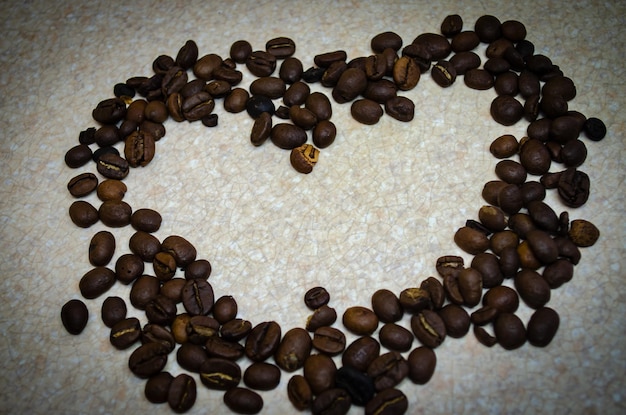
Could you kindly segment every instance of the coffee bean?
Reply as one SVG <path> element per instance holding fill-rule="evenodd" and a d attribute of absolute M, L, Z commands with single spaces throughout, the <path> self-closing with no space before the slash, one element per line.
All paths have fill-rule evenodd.
<path fill-rule="evenodd" d="M 84 166 L 92 158 L 93 152 L 87 144 L 78 144 L 67 151 L 65 155 L 64 160 L 67 166 L 71 168 L 78 168 Z"/>
<path fill-rule="evenodd" d="M 405 413 L 408 408 L 408 400 L 405 394 L 398 389 L 389 388 L 379 392 L 369 401 L 365 407 L 365 415 L 400 415 Z"/>
<path fill-rule="evenodd" d="M 336 102 L 340 103 L 344 103 L 352 101 L 364 91 L 367 85 L 367 78 L 365 72 L 357 68 L 348 68 L 342 72 L 333 88 L 332 95 Z"/>
<path fill-rule="evenodd" d="M 548 172 L 551 164 L 551 159 L 547 147 L 540 141 L 536 139 L 527 139 L 520 147 L 520 164 L 526 169 L 528 173 L 535 175 L 540 175 Z"/>
<path fill-rule="evenodd" d="M 421 71 L 415 60 L 407 56 L 401 56 L 395 63 L 393 67 L 393 79 L 399 90 L 407 91 L 413 89 L 419 81 L 421 76 Z"/>
<path fill-rule="evenodd" d="M 301 146 L 305 144 L 307 140 L 307 136 L 306 131 L 296 125 L 284 123 L 280 123 L 273 126 L 270 134 L 270 138 L 274 144 L 280 148 L 290 150 Z"/>
<path fill-rule="evenodd" d="M 163 344 L 157 343 L 148 343 L 138 347 L 138 348 L 133 351 L 129 358 L 128 365 L 131 372 L 140 378 L 148 378 L 160 372 L 165 366 L 167 362 L 167 349 Z"/>
<path fill-rule="evenodd" d="M 209 337 L 218 336 L 220 325 L 213 317 L 204 315 L 190 315 L 190 317 L 186 327 L 187 341 L 188 341 L 194 344 L 205 344 Z"/>
<path fill-rule="evenodd" d="M 72 203 L 69 209 L 69 214 L 70 218 L 74 224 L 82 228 L 87 228 L 95 224 L 98 220 L 98 212 L 95 207 L 86 201 L 80 200 Z"/>
<path fill-rule="evenodd" d="M 130 223 L 136 230 L 150 233 L 155 232 L 159 229 L 162 221 L 162 218 L 160 214 L 154 210 L 146 208 L 142 208 L 137 210 L 133 212 L 130 219 Z"/>
<path fill-rule="evenodd" d="M 245 63 L 249 71 L 254 75 L 258 77 L 270 76 L 274 72 L 276 65 L 276 56 L 268 52 L 264 51 L 253 51 L 248 57 Z"/>
<path fill-rule="evenodd" d="M 151 101 L 146 104 L 144 111 L 144 120 L 148 120 L 157 123 L 162 123 L 166 121 L 169 115 L 166 107 L 163 101 Z"/>
<path fill-rule="evenodd" d="M 282 63 L 279 70 L 279 76 L 285 83 L 292 84 L 298 82 L 302 78 L 303 70 L 303 66 L 302 62 L 298 59 L 293 57 L 287 57 Z"/>
<path fill-rule="evenodd" d="M 223 337 L 215 336 L 208 337 L 205 346 L 206 351 L 209 356 L 235 361 L 244 356 L 244 348 L 240 343 L 232 341 L 226 340 Z"/>
<path fill-rule="evenodd" d="M 73 335 L 81 334 L 88 322 L 89 314 L 87 307 L 81 300 L 73 299 L 68 301 L 62 306 L 60 314 L 62 323 L 67 332 Z"/>
<path fill-rule="evenodd" d="M 107 200 L 100 205 L 98 212 L 99 219 L 107 226 L 114 228 L 123 227 L 130 224 L 132 209 L 128 203 L 120 200 Z"/>
<path fill-rule="evenodd" d="M 228 340 L 234 341 L 238 341 L 244 338 L 249 334 L 252 329 L 251 323 L 247 320 L 236 318 L 222 325 L 220 332 L 222 337 Z"/>
<path fill-rule="evenodd" d="M 110 98 L 99 102 L 92 112 L 92 117 L 99 123 L 112 125 L 123 119 L 126 113 L 126 103 L 120 98 Z"/>
<path fill-rule="evenodd" d="M 238 308 L 236 300 L 231 296 L 227 295 L 219 298 L 215 303 L 213 309 L 213 316 L 221 325 L 235 318 L 237 314 Z"/>
<path fill-rule="evenodd" d="M 128 175 L 129 171 L 129 163 L 124 159 L 118 155 L 112 153 L 104 154 L 97 159 L 97 169 L 100 174 L 107 178 L 120 180 L 124 178 Z"/>
<path fill-rule="evenodd" d="M 506 214 L 512 215 L 518 212 L 523 207 L 523 203 L 521 191 L 519 186 L 515 184 L 507 184 L 502 187 L 498 193 L 496 205 L 500 207 Z"/>
<path fill-rule="evenodd" d="M 495 336 L 499 344 L 505 349 L 510 350 L 521 347 L 526 341 L 526 330 L 521 320 L 517 315 L 510 313 L 500 313 L 494 323 L 494 330 Z"/>
<path fill-rule="evenodd" d="M 249 97 L 248 91 L 242 88 L 235 88 L 230 90 L 228 94 L 224 100 L 224 109 L 231 113 L 238 113 L 242 112 L 246 110 L 246 104 Z"/>
<path fill-rule="evenodd" d="M 511 126 L 520 120 L 524 113 L 524 109 L 521 103 L 511 96 L 504 95 L 500 95 L 493 100 L 490 108 L 490 112 L 494 120 L 498 123 L 507 126 Z"/>
<path fill-rule="evenodd" d="M 426 308 L 432 308 L 432 305 L 429 294 L 426 290 L 419 288 L 413 287 L 415 288 L 409 288 L 402 290 L 398 298 L 402 309 L 408 312 L 413 313 L 417 313 Z"/>
<path fill-rule="evenodd" d="M 167 325 L 171 324 L 176 316 L 176 303 L 171 299 L 162 295 L 158 295 L 147 304 L 145 310 L 148 321 L 154 324 Z"/>
<path fill-rule="evenodd" d="M 142 274 L 144 270 L 144 262 L 138 255 L 132 254 L 122 254 L 117 260 L 115 266 L 115 272 L 117 280 L 124 284 L 128 284 L 132 282 Z"/>
<path fill-rule="evenodd" d="M 183 368 L 194 373 L 200 373 L 200 368 L 204 362 L 209 358 L 206 351 L 202 346 L 186 342 L 182 342 L 181 346 L 177 350 L 176 356 L 178 364 Z M 173 329 L 175 335 L 177 334 Z"/>
<path fill-rule="evenodd" d="M 482 232 L 472 228 L 465 226 L 458 229 L 454 236 L 454 240 L 457 245 L 466 252 L 473 255 L 483 252 L 489 247 L 489 238 Z"/>
<path fill-rule="evenodd" d="M 336 311 L 332 308 L 327 305 L 323 305 L 314 311 L 312 315 L 308 317 L 306 324 L 306 329 L 309 331 L 314 331 L 318 328 L 324 326 L 330 326 L 336 321 L 337 317 Z"/>
<path fill-rule="evenodd" d="M 446 304 L 438 313 L 445 325 L 447 335 L 454 338 L 461 338 L 469 331 L 470 325 L 470 316 L 464 308 L 456 304 Z"/>
<path fill-rule="evenodd" d="M 305 360 L 303 368 L 303 374 L 309 385 L 314 395 L 318 395 L 324 391 L 335 386 L 335 377 L 337 368 L 332 358 L 323 354 L 312 354 Z"/>
<path fill-rule="evenodd" d="M 141 334 L 141 340 L 142 344 L 153 343 L 161 343 L 167 347 L 168 353 L 174 350 L 176 343 L 173 335 L 169 329 L 164 326 L 157 324 L 147 323 L 143 328 Z"/>
<path fill-rule="evenodd" d="M 261 77 L 253 81 L 250 85 L 250 93 L 253 95 L 260 95 L 265 96 L 271 99 L 277 99 L 283 96 L 286 91 L 286 85 L 284 81 L 280 78 L 268 76 L 266 77 Z"/>
<path fill-rule="evenodd" d="M 112 296 L 106 298 L 102 304 L 101 311 L 101 318 L 103 322 L 107 327 L 111 327 L 120 321 L 126 318 L 127 308 L 126 304 L 122 298 L 116 296 Z"/>
<path fill-rule="evenodd" d="M 139 340 L 142 332 L 139 320 L 135 317 L 130 317 L 120 320 L 111 327 L 109 338 L 110 343 L 116 348 L 121 350 L 129 348 Z"/>
<path fill-rule="evenodd" d="M 449 61 L 441 60 L 432 66 L 431 73 L 431 77 L 439 86 L 444 87 L 448 87 L 452 85 L 456 79 L 456 71 L 453 65 Z"/>
<path fill-rule="evenodd" d="M 143 261 L 148 262 L 152 262 L 156 254 L 161 251 L 161 242 L 154 235 L 141 231 L 136 231 L 131 237 L 129 241 L 129 249 Z"/>
<path fill-rule="evenodd" d="M 292 39 L 285 37 L 277 37 L 266 42 L 265 48 L 267 52 L 273 55 L 278 59 L 283 59 L 287 58 L 291 56 L 295 53 L 296 48 L 295 43 Z"/>
<path fill-rule="evenodd" d="M 147 400 L 152 403 L 163 403 L 167 402 L 168 394 L 169 389 L 174 378 L 169 372 L 161 372 L 154 375 L 149 378 L 145 385 L 144 394 Z"/>
<path fill-rule="evenodd" d="M 438 346 L 445 340 L 446 334 L 446 328 L 443 321 L 436 312 L 429 310 L 424 310 L 411 318 L 411 327 L 418 340 L 424 345 L 433 348 Z"/>
<path fill-rule="evenodd" d="M 595 117 L 590 117 L 584 122 L 583 129 L 586 135 L 586 137 L 593 141 L 600 141 L 606 136 L 607 130 L 606 126 L 603 121 Z"/>
<path fill-rule="evenodd" d="M 381 391 L 385 389 L 393 387 L 399 384 L 403 379 L 407 377 L 409 370 L 409 365 L 405 358 L 398 352 L 392 351 L 383 354 L 374 359 L 367 369 L 367 375 L 373 379 L 376 391 Z"/>
<path fill-rule="evenodd" d="M 351 113 L 354 119 L 359 122 L 363 124 L 370 125 L 376 124 L 383 115 L 383 110 L 380 105 L 374 101 L 367 99 L 358 99 L 353 102 L 351 106 Z"/>
<path fill-rule="evenodd" d="M 281 327 L 274 321 L 260 323 L 252 329 L 248 335 L 245 345 L 246 356 L 255 362 L 262 361 L 274 354 L 278 347 L 281 339 Z"/>
<path fill-rule="evenodd" d="M 172 380 L 168 391 L 167 400 L 168 404 L 173 411 L 178 413 L 182 413 L 186 412 L 192 408 L 196 400 L 197 393 L 195 380 L 187 374 L 181 373 Z"/>
<path fill-rule="evenodd" d="M 430 54 L 433 61 L 437 61 L 439 60 L 446 59 L 452 50 L 450 43 L 447 38 L 439 34 L 433 33 L 424 33 L 419 35 L 413 40 L 412 44 L 423 45 L 426 47 Z"/>
<path fill-rule="evenodd" d="M 243 380 L 246 386 L 252 389 L 261 390 L 271 390 L 277 387 L 280 382 L 281 372 L 279 368 L 272 364 L 264 362 L 254 362 L 246 369 L 243 375 Z"/>
<path fill-rule="evenodd" d="M 393 118 L 400 121 L 405 122 L 409 122 L 413 119 L 415 106 L 413 102 L 409 99 L 405 97 L 400 96 L 396 96 L 389 99 L 385 102 L 385 112 Z"/>
<path fill-rule="evenodd" d="M 251 131 L 250 138 L 252 144 L 256 146 L 260 146 L 269 138 L 272 131 L 272 119 L 271 114 L 267 112 L 263 112 L 256 118 Z"/>
<path fill-rule="evenodd" d="M 115 251 L 115 238 L 111 232 L 102 230 L 96 233 L 92 238 L 89 245 L 89 260 L 92 265 L 97 266 L 106 266 L 112 258 Z"/>
<path fill-rule="evenodd" d="M 378 326 L 379 319 L 374 312 L 366 307 L 358 306 L 354 306 L 346 309 L 343 315 L 342 320 L 345 327 L 353 333 L 359 335 L 368 335 L 373 333 Z"/>
<path fill-rule="evenodd" d="M 111 288 L 115 282 L 115 272 L 108 268 L 103 266 L 97 266 L 84 274 L 79 283 L 79 289 L 83 297 L 89 299 L 93 299 L 98 297 L 103 294 Z"/>
<path fill-rule="evenodd" d="M 143 275 L 135 280 L 131 289 L 129 298 L 132 305 L 137 309 L 144 310 L 150 301 L 151 301 L 159 295 L 160 281 L 155 277 L 147 275 Z"/>
<path fill-rule="evenodd" d="M 574 244 L 579 247 L 588 247 L 594 245 L 600 237 L 600 232 L 594 224 L 584 219 L 577 219 L 572 221 L 568 234 L 569 237 Z"/>
<path fill-rule="evenodd" d="M 536 310 L 531 316 L 527 326 L 527 332 L 526 332 L 529 343 L 537 347 L 546 347 L 552 340 L 558 330 L 560 319 L 558 313 L 552 309 L 547 307 L 543 307 Z"/>
<path fill-rule="evenodd" d="M 446 16 L 442 22 L 440 29 L 442 34 L 447 37 L 452 37 L 461 32 L 463 26 L 463 22 L 462 17 L 456 14 Z"/>
<path fill-rule="evenodd" d="M 305 82 L 297 81 L 288 87 L 283 96 L 283 101 L 286 106 L 290 107 L 294 105 L 303 105 L 310 94 L 310 88 Z M 326 96 L 320 93 L 316 93 L 319 95 Z"/>
<path fill-rule="evenodd" d="M 160 290 L 160 294 L 165 296 L 175 301 L 177 304 L 182 302 L 182 290 L 185 284 L 185 280 L 181 278 L 173 278 L 162 283 Z"/>
<path fill-rule="evenodd" d="M 249 389 L 240 387 L 230 388 L 224 395 L 223 400 L 226 406 L 233 412 L 241 414 L 255 414 L 260 412 L 263 407 L 263 399 L 259 394 Z"/>
<path fill-rule="evenodd" d="M 520 296 L 529 307 L 536 309 L 542 307 L 550 300 L 551 292 L 549 285 L 537 272 L 531 269 L 521 269 L 515 277 L 515 287 Z"/>
<path fill-rule="evenodd" d="M 231 389 L 237 386 L 241 379 L 241 370 L 238 364 L 230 360 L 210 357 L 202 362 L 199 369 L 200 380 L 207 388 L 219 390 L 226 390 Z"/>
<path fill-rule="evenodd" d="M 82 197 L 86 196 L 92 192 L 97 189 L 98 183 L 98 178 L 92 173 L 83 173 L 79 175 L 74 177 L 68 182 L 67 187 L 70 194 L 75 197 Z"/>
<path fill-rule="evenodd" d="M 172 235 L 167 237 L 162 241 L 161 246 L 162 251 L 171 253 L 175 258 L 178 266 L 182 268 L 185 267 L 195 260 L 197 252 L 193 245 L 183 237 L 175 235 Z"/>
<path fill-rule="evenodd" d="M 570 260 L 563 258 L 559 258 L 554 262 L 546 266 L 542 272 L 542 276 L 548 284 L 552 289 L 559 287 L 565 283 L 570 281 L 573 277 L 574 265 Z"/>
<path fill-rule="evenodd" d="M 337 370 L 335 379 L 336 387 L 345 390 L 348 394 L 352 403 L 358 406 L 363 406 L 372 399 L 375 393 L 373 379 L 366 374 L 349 366 L 343 366 Z"/>
<path fill-rule="evenodd" d="M 333 356 L 339 354 L 345 349 L 346 343 L 345 335 L 338 329 L 331 327 L 324 326 L 315 330 L 312 344 L 314 348 L 323 353 Z"/>
<path fill-rule="evenodd" d="M 295 170 L 301 173 L 306 174 L 310 173 L 317 162 L 319 158 L 319 150 L 309 144 L 304 144 L 291 150 L 290 161 Z"/>
<path fill-rule="evenodd" d="M 303 375 L 295 375 L 290 378 L 287 387 L 288 398 L 295 408 L 302 411 L 310 407 L 313 397 L 310 387 Z"/>
<path fill-rule="evenodd" d="M 371 303 L 372 301 L 372 309 L 380 321 L 387 323 L 395 322 L 401 319 L 403 312 L 402 306 L 398 298 L 394 293 L 387 289 L 379 289 L 372 296 Z"/>
<path fill-rule="evenodd" d="M 451 256 L 443 256 L 438 258 L 436 262 L 436 269 L 441 277 L 452 276 L 457 277 L 458 273 L 464 266 L 464 261 L 462 257 L 456 256 Z"/>
<path fill-rule="evenodd" d="M 182 291 L 182 300 L 185 310 L 192 315 L 206 315 L 212 310 L 214 303 L 214 295 L 212 287 L 206 280 L 200 279 L 192 279 L 186 281 Z"/>
<path fill-rule="evenodd" d="M 330 299 L 330 295 L 327 290 L 323 287 L 315 287 L 310 289 L 305 293 L 304 298 L 304 302 L 306 306 L 312 310 L 314 310 L 324 305 L 328 304 Z"/>
<path fill-rule="evenodd" d="M 410 350 L 413 340 L 413 334 L 405 328 L 395 323 L 387 323 L 382 326 L 379 332 L 379 338 L 381 345 L 390 350 L 404 352 Z"/>

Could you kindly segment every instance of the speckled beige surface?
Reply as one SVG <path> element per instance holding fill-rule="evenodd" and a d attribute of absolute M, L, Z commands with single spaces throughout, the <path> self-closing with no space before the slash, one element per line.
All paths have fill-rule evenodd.
<path fill-rule="evenodd" d="M 128 351 L 119 352 L 108 343 L 108 331 L 100 321 L 100 307 L 106 295 L 128 296 L 128 287 L 119 284 L 97 300 L 86 300 L 91 316 L 83 334 L 71 337 L 60 324 L 59 309 L 69 298 L 79 298 L 78 281 L 89 268 L 87 245 L 94 232 L 105 228 L 100 223 L 87 230 L 73 226 L 66 211 L 73 200 L 65 188 L 69 179 L 82 171 L 96 171 L 92 164 L 73 171 L 62 162 L 65 151 L 77 143 L 78 131 L 94 125 L 90 112 L 97 102 L 112 95 L 112 85 L 131 76 L 151 74 L 152 59 L 161 54 L 174 55 L 187 39 L 195 39 L 202 54 L 214 52 L 226 57 L 231 43 L 244 38 L 261 50 L 267 40 L 284 34 L 297 42 L 296 56 L 309 66 L 315 54 L 337 49 L 347 50 L 349 58 L 368 54 L 371 36 L 392 29 L 408 43 L 420 33 L 436 31 L 446 14 L 460 13 L 469 29 L 483 13 L 524 22 L 530 40 L 577 83 L 578 94 L 569 107 L 605 120 L 610 132 L 602 143 L 586 141 L 589 157 L 582 168 L 592 179 L 592 196 L 585 206 L 570 211 L 570 218 L 587 218 L 599 227 L 603 235 L 596 246 L 587 248 L 571 282 L 553 292 L 549 305 L 561 314 L 561 326 L 554 342 L 544 350 L 525 345 L 516 351 L 482 347 L 471 334 L 462 339 L 448 339 L 437 351 L 438 361 L 435 375 L 427 385 L 401 384 L 410 401 L 409 413 L 500 414 L 575 413 L 622 414 L 626 406 L 625 302 L 626 242 L 624 183 L 625 132 L 623 58 L 626 51 L 626 6 L 618 1 L 549 2 L 542 6 L 518 2 L 269 2 L 166 1 L 162 2 L 91 2 L 47 1 L 2 2 L 0 134 L 0 288 L 0 413 L 71 414 L 171 413 L 168 407 L 149 404 L 143 396 L 143 381 L 133 377 L 127 368 Z M 269 143 L 258 149 L 249 144 L 250 119 L 244 114 L 226 114 L 218 102 L 219 126 L 213 129 L 167 121 L 168 135 L 158 143 L 155 161 L 127 177 L 127 202 L 135 209 L 147 207 L 159 210 L 165 221 L 156 236 L 184 235 L 213 266 L 211 281 L 217 295 L 231 294 L 238 300 L 240 315 L 256 323 L 276 319 L 285 329 L 304 325 L 308 312 L 300 300 L 307 288 L 321 284 L 331 291 L 331 304 L 340 312 L 350 305 L 367 305 L 374 290 L 385 287 L 397 292 L 435 274 L 434 261 L 442 254 L 464 255 L 452 242 L 453 231 L 478 214 L 482 184 L 494 178 L 495 159 L 486 151 L 490 142 L 504 132 L 523 137 L 526 123 L 504 128 L 491 121 L 488 109 L 495 92 L 471 91 L 460 81 L 444 91 L 425 75 L 415 89 L 404 94 L 417 103 L 416 120 L 406 125 L 385 117 L 374 127 L 361 126 L 350 118 L 348 105 L 334 105 L 333 119 L 339 130 L 335 144 L 324 151 L 313 175 L 298 175 L 289 165 L 288 154 Z M 265 414 L 294 413 L 284 390 L 289 377 L 285 373 L 277 391 L 263 393 Z M 227 413 L 220 392 L 210 391 L 198 383 L 198 398 L 192 413 Z M 127 252 L 130 227 L 113 230 L 118 246 L 115 257 Z M 166 368 L 174 374 L 181 372 L 172 355 Z M 522 306 L 518 314 L 526 321 L 531 311 Z M 552 193 L 548 199 L 560 211 L 563 207 Z M 85 199 L 98 206 L 95 195 Z M 246 73 L 244 87 L 253 79 Z"/>

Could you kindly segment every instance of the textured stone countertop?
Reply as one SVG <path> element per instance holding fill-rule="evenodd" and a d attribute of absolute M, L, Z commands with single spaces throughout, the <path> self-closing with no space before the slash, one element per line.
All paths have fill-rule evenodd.
<path fill-rule="evenodd" d="M 468 30 L 483 13 L 524 22 L 537 53 L 548 55 L 578 87 L 570 108 L 604 120 L 610 132 L 602 142 L 585 141 L 589 156 L 582 168 L 592 180 L 590 201 L 579 209 L 568 209 L 571 219 L 583 218 L 595 223 L 602 233 L 597 245 L 584 249 L 572 281 L 553 291 L 549 305 L 560 313 L 561 325 L 554 341 L 546 349 L 526 345 L 514 351 L 481 346 L 471 332 L 462 339 L 448 339 L 436 350 L 438 361 L 434 376 L 427 385 L 401 384 L 411 403 L 408 413 L 451 414 L 624 413 L 626 409 L 626 240 L 624 184 L 625 138 L 623 57 L 626 53 L 626 4 L 618 1 L 549 1 L 543 6 L 501 1 L 460 2 L 218 1 L 100 2 L 33 0 L 21 2 L 3 1 L 0 46 L 0 174 L 0 335 L 0 414 L 89 414 L 172 413 L 166 405 L 151 405 L 143 396 L 144 381 L 134 377 L 126 366 L 131 350 L 114 350 L 99 316 L 102 302 L 108 295 L 128 296 L 129 287 L 119 283 L 103 296 L 86 302 L 91 316 L 83 334 L 73 337 L 64 330 L 59 315 L 62 304 L 80 296 L 78 281 L 91 268 L 86 252 L 93 233 L 107 228 L 100 223 L 83 230 L 71 224 L 67 210 L 73 200 L 65 187 L 70 178 L 85 171 L 96 172 L 94 163 L 73 171 L 62 161 L 66 151 L 77 143 L 79 131 L 95 125 L 90 112 L 100 100 L 111 97 L 113 85 L 134 76 L 151 75 L 151 62 L 160 54 L 174 55 L 188 38 L 197 41 L 201 55 L 213 52 L 226 57 L 233 41 L 246 38 L 258 50 L 271 38 L 287 35 L 297 43 L 296 55 L 309 67 L 315 54 L 343 48 L 351 58 L 370 54 L 369 41 L 375 34 L 392 29 L 408 43 L 422 32 L 437 32 L 446 15 L 460 13 Z M 125 181 L 129 189 L 125 200 L 135 209 L 149 207 L 163 214 L 163 224 L 156 236 L 180 235 L 189 240 L 214 267 L 210 280 L 217 296 L 231 294 L 238 300 L 240 316 L 256 323 L 275 319 L 286 329 L 304 325 L 309 312 L 301 301 L 305 290 L 319 284 L 331 292 L 331 305 L 341 314 L 349 305 L 369 305 L 373 291 L 386 287 L 397 293 L 436 273 L 434 263 L 443 254 L 467 256 L 453 243 L 453 233 L 469 219 L 477 219 L 483 183 L 494 178 L 496 160 L 488 153 L 488 145 L 501 134 L 525 135 L 526 121 L 507 128 L 492 121 L 488 110 L 495 91 L 479 92 L 465 87 L 460 77 L 452 88 L 442 89 L 425 74 L 415 89 L 404 94 L 416 102 L 416 119 L 407 125 L 384 116 L 376 126 L 362 126 L 350 118 L 349 104 L 332 106 L 339 135 L 310 175 L 297 174 L 289 164 L 289 153 L 268 143 L 258 149 L 248 142 L 252 120 L 245 114 L 228 114 L 218 100 L 219 125 L 212 129 L 196 124 L 166 122 L 167 135 L 157 143 L 157 155 L 147 167 L 133 170 Z M 262 393 L 265 414 L 295 413 L 284 391 L 290 374 L 284 373 L 278 390 Z M 207 390 L 198 380 L 198 399 L 191 413 L 227 413 L 220 392 Z M 111 230 L 118 243 L 114 259 L 127 252 L 132 227 Z M 547 199 L 558 212 L 565 209 L 552 190 Z M 165 370 L 182 372 L 172 354 Z M 523 304 L 517 314 L 526 322 L 532 311 Z M 244 68 L 244 88 L 254 79 Z M 129 316 L 145 317 L 129 305 Z M 84 200 L 100 205 L 94 194 Z M 331 92 L 316 84 L 312 90 Z M 350 414 L 363 413 L 355 406 Z"/>

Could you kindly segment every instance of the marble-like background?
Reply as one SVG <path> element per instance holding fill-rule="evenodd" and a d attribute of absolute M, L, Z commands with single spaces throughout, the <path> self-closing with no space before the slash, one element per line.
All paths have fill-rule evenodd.
<path fill-rule="evenodd" d="M 569 107 L 604 120 L 610 131 L 605 141 L 585 141 L 590 155 L 582 168 L 592 178 L 592 196 L 585 206 L 570 211 L 571 218 L 585 218 L 596 224 L 603 234 L 595 247 L 587 248 L 571 282 L 554 291 L 549 305 L 561 314 L 561 326 L 553 344 L 543 350 L 526 345 L 516 351 L 482 347 L 471 334 L 460 340 L 448 339 L 437 351 L 437 371 L 428 385 L 402 384 L 413 413 L 558 413 L 623 414 L 626 382 L 625 315 L 624 135 L 626 128 L 623 67 L 626 6 L 618 1 L 477 2 L 218 1 L 98 2 L 34 0 L 1 2 L 0 73 L 0 261 L 3 267 L 0 276 L 0 413 L 22 414 L 171 413 L 168 407 L 149 404 L 143 396 L 144 381 L 134 378 L 127 369 L 128 351 L 119 352 L 108 343 L 108 331 L 98 316 L 106 295 L 128 296 L 128 287 L 118 284 L 101 298 L 86 301 L 90 312 L 89 324 L 81 336 L 70 336 L 60 324 L 59 309 L 69 298 L 79 298 L 78 281 L 89 268 L 86 249 L 93 233 L 104 228 L 100 223 L 87 230 L 74 227 L 66 213 L 72 201 L 65 185 L 78 172 L 95 171 L 92 164 L 76 171 L 66 167 L 62 156 L 77 142 L 78 132 L 94 124 L 90 112 L 100 99 L 111 97 L 113 84 L 137 75 L 150 75 L 152 59 L 161 54 L 174 55 L 187 39 L 195 39 L 202 55 L 213 51 L 225 57 L 233 41 L 247 38 L 257 50 L 275 36 L 290 36 L 297 44 L 296 56 L 309 66 L 317 53 L 344 48 L 350 58 L 370 54 L 369 41 L 374 34 L 393 29 L 409 44 L 419 33 L 437 31 L 445 15 L 459 13 L 469 30 L 482 14 L 523 21 L 538 52 L 548 56 L 577 84 L 578 94 Z M 217 296 L 231 294 L 238 300 L 240 315 L 256 323 L 276 319 L 285 329 L 303 325 L 309 313 L 300 300 L 308 288 L 321 284 L 331 291 L 331 303 L 339 312 L 352 305 L 367 305 L 374 290 L 385 287 L 397 292 L 435 273 L 434 262 L 442 254 L 465 255 L 453 244 L 452 235 L 467 220 L 476 218 L 483 183 L 494 178 L 495 161 L 486 148 L 500 134 L 525 135 L 525 122 L 506 128 L 491 121 L 488 108 L 495 92 L 477 92 L 464 87 L 461 79 L 450 89 L 441 89 L 426 74 L 415 89 L 404 94 L 416 102 L 416 119 L 407 125 L 385 116 L 375 127 L 363 127 L 350 118 L 349 105 L 333 105 L 338 134 L 335 144 L 323 152 L 313 175 L 298 175 L 289 164 L 288 153 L 269 144 L 257 149 L 249 144 L 250 119 L 244 114 L 227 114 L 218 101 L 219 126 L 211 130 L 196 124 L 167 122 L 168 135 L 158 143 L 154 162 L 127 177 L 127 202 L 135 209 L 147 207 L 159 210 L 165 221 L 156 236 L 185 236 L 213 266 L 211 280 Z M 264 413 L 294 413 L 284 390 L 289 377 L 285 373 L 277 391 L 261 393 L 265 401 Z M 198 382 L 198 400 L 191 413 L 225 413 L 221 393 L 207 390 Z M 112 229 L 118 244 L 116 257 L 126 252 L 132 228 Z M 166 370 L 181 372 L 172 355 Z M 548 199 L 558 211 L 564 208 L 552 193 Z M 522 306 L 518 314 L 526 321 L 531 311 Z M 248 86 L 252 78 L 247 72 L 241 85 Z M 97 206 L 95 195 L 86 198 Z"/>

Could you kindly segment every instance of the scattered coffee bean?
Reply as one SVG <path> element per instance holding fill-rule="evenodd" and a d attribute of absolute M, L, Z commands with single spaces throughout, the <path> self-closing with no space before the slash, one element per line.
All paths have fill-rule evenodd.
<path fill-rule="evenodd" d="M 89 314 L 87 307 L 81 300 L 73 299 L 68 301 L 62 306 L 60 316 L 61 314 L 61 320 L 64 327 L 70 334 L 76 335 L 81 334 L 88 322 Z"/>
<path fill-rule="evenodd" d="M 546 347 L 553 339 L 558 329 L 560 323 L 560 319 L 558 313 L 552 309 L 547 307 L 543 307 L 536 310 L 531 316 L 527 326 L 527 337 L 530 344 L 537 347 Z"/>

